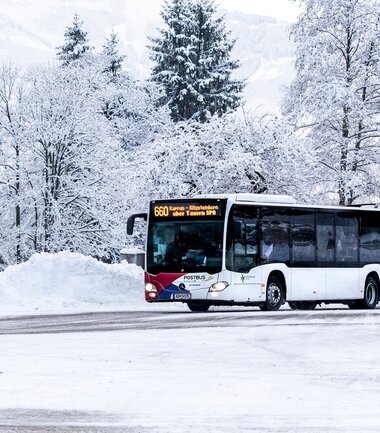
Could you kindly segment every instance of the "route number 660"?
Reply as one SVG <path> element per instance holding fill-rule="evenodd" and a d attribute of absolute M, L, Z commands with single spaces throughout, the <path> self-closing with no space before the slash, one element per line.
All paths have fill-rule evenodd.
<path fill-rule="evenodd" d="M 154 216 L 157 217 L 165 217 L 169 216 L 169 210 L 168 206 L 158 206 L 154 207 Z"/>

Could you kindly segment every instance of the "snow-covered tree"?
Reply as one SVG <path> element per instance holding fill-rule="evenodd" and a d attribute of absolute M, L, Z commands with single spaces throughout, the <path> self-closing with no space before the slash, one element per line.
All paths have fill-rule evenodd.
<path fill-rule="evenodd" d="M 119 75 L 122 69 L 122 64 L 126 56 L 119 53 L 118 48 L 119 40 L 117 35 L 113 29 L 108 38 L 106 38 L 106 42 L 103 47 L 102 55 L 106 58 L 107 65 L 105 71 L 111 75 L 114 78 Z"/>
<path fill-rule="evenodd" d="M 164 20 L 165 26 L 160 32 L 160 37 L 150 39 L 151 43 L 151 57 L 156 63 L 153 69 L 152 79 L 157 82 L 163 84 L 165 91 L 165 95 L 162 99 L 163 104 L 168 103 L 171 110 L 173 119 L 177 121 L 185 118 L 185 110 L 184 106 L 186 102 L 184 98 L 187 92 L 188 54 L 187 52 L 190 45 L 190 38 L 189 5 L 187 0 L 172 0 L 172 2 L 166 0 L 161 11 L 161 16 Z"/>
<path fill-rule="evenodd" d="M 83 30 L 83 21 L 81 21 L 78 14 L 74 14 L 72 26 L 67 27 L 64 34 L 65 42 L 62 46 L 57 47 L 57 56 L 62 66 L 68 66 L 72 62 L 81 58 L 85 53 L 89 52 L 92 48 L 88 45 L 88 41 L 87 32 Z"/>
<path fill-rule="evenodd" d="M 380 100 L 380 2 L 372 0 L 300 0 L 305 9 L 294 26 L 292 32 L 296 45 L 296 77 L 291 85 L 284 101 L 284 113 L 296 126 L 299 135 L 312 142 L 317 153 L 321 170 L 315 176 L 321 192 L 342 205 L 350 204 L 357 200 L 369 200 L 380 195 L 380 182 L 378 174 L 380 170 L 380 120 L 379 116 Z"/>
<path fill-rule="evenodd" d="M 213 118 L 205 124 L 178 122 L 168 131 L 152 143 L 148 143 L 136 149 L 130 162 L 131 169 L 127 174 L 129 187 L 126 193 L 135 211 L 142 211 L 147 205 L 149 200 L 156 198 L 185 197 L 210 193 L 236 193 L 240 192 L 292 194 L 304 202 L 311 186 L 314 159 L 311 151 L 305 158 L 305 148 L 301 149 L 291 133 L 291 129 L 278 119 L 267 116 L 263 118 L 250 116 L 245 119 L 240 119 L 233 116 L 224 116 L 220 118 Z"/>
<path fill-rule="evenodd" d="M 218 17 L 214 0 L 195 0 L 190 7 L 191 15 L 194 19 L 191 37 L 192 45 L 189 55 L 192 64 L 195 65 L 193 87 L 196 96 L 196 100 L 193 110 L 193 116 L 200 121 L 204 121 L 214 114 L 220 116 L 230 110 L 235 109 L 240 105 L 244 81 L 232 79 L 231 75 L 239 66 L 239 61 L 229 59 L 235 42 L 231 37 L 230 32 L 226 30 L 224 17 Z"/>
<path fill-rule="evenodd" d="M 152 74 L 152 80 L 163 85 L 166 94 L 161 103 L 167 104 L 170 108 L 173 120 L 177 121 L 193 119 L 204 122 L 214 115 L 220 116 L 225 113 L 238 107 L 241 100 L 241 93 L 244 83 L 231 78 L 231 73 L 239 67 L 239 62 L 230 60 L 230 54 L 235 42 L 225 28 L 224 17 L 217 17 L 217 8 L 212 0 L 173 0 L 165 2 L 161 14 L 165 24 L 159 37 L 151 39 L 151 58 L 155 63 Z"/>
<path fill-rule="evenodd" d="M 7 262 L 10 256 L 14 257 L 17 264 L 24 258 L 22 245 L 25 240 L 25 222 L 22 216 L 23 208 L 27 199 L 23 191 L 22 185 L 26 177 L 26 152 L 23 137 L 23 123 L 19 112 L 19 108 L 22 98 L 22 92 L 20 88 L 20 71 L 12 64 L 2 63 L 0 71 L 0 172 L 1 199 L 4 200 L 1 213 L 1 231 L 0 262 Z"/>
<path fill-rule="evenodd" d="M 103 105 L 102 110 L 113 129 L 113 132 L 123 150 L 126 151 L 132 147 L 138 146 L 147 141 L 151 141 L 156 134 L 169 120 L 169 115 L 166 108 L 163 108 L 156 102 L 161 98 L 163 93 L 161 88 L 157 84 L 150 82 L 141 82 L 133 80 L 127 72 L 122 70 L 122 63 L 125 56 L 118 53 L 118 38 L 113 30 L 103 49 L 102 53 L 93 57 L 92 62 L 97 61 L 101 69 L 107 78 L 108 84 L 102 93 Z"/>
<path fill-rule="evenodd" d="M 101 98 L 99 94 L 107 85 L 106 79 L 95 65 L 83 69 L 83 65 L 79 68 L 43 69 L 29 76 L 29 91 L 23 106 L 23 115 L 27 140 L 33 156 L 34 171 L 30 183 L 36 198 L 35 221 L 34 220 L 37 250 L 56 251 L 67 249 L 100 255 L 109 247 L 109 229 L 113 211 L 108 206 L 111 196 L 118 203 L 113 195 L 118 181 L 115 169 L 118 165 L 117 152 L 118 145 L 112 141 L 112 135 L 107 120 L 101 113 Z"/>
<path fill-rule="evenodd" d="M 109 87 L 105 96 L 103 111 L 113 128 L 116 136 L 123 150 L 127 151 L 137 146 L 152 142 L 157 134 L 160 134 L 167 126 L 171 122 L 167 108 L 158 106 L 157 101 L 162 96 L 162 91 L 153 83 L 139 83 L 134 81 L 126 75 L 120 75 L 116 81 L 113 81 L 113 86 Z"/>
<path fill-rule="evenodd" d="M 0 209 L 0 261 L 12 263 L 27 259 L 35 250 L 52 252 L 67 249 L 103 257 L 115 254 L 124 242 L 124 220 L 127 207 L 122 194 L 127 188 L 123 175 L 126 170 L 127 157 L 112 125 L 102 112 L 105 97 L 115 87 L 102 72 L 104 64 L 95 58 L 92 63 L 84 62 L 69 68 L 34 68 L 23 77 L 22 86 L 17 84 L 19 77 L 16 69 L 4 66 L 0 73 Z"/>

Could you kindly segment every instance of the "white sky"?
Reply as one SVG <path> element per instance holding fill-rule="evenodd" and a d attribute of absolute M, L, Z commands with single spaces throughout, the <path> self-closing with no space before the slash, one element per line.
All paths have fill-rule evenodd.
<path fill-rule="evenodd" d="M 289 0 L 216 0 L 216 3 L 220 5 L 220 7 L 230 10 L 237 10 L 246 13 L 271 16 L 276 18 L 277 20 L 282 21 L 294 22 L 299 14 L 300 9 L 297 4 Z"/>
<path fill-rule="evenodd" d="M 224 9 L 241 11 L 245 13 L 275 17 L 279 21 L 295 22 L 300 10 L 300 9 L 297 3 L 291 0 L 216 0 L 217 5 Z M 145 14 L 149 15 L 158 13 L 164 0 L 126 0 L 125 4 L 128 10 L 138 9 Z M 77 0 L 77 2 L 83 2 L 83 0 Z"/>
<path fill-rule="evenodd" d="M 107 10 L 114 19 L 116 11 L 119 11 L 119 17 L 124 16 L 128 26 L 136 27 L 139 31 L 145 25 L 158 17 L 164 0 L 0 0 L 0 13 L 5 13 L 24 25 L 29 28 L 33 28 L 33 24 L 34 18 L 38 18 L 41 14 L 58 23 L 60 18 L 56 11 L 60 13 L 65 9 L 72 14 L 72 11 L 79 10 L 86 22 L 86 14 L 81 13 L 85 10 Z M 271 16 L 275 18 L 279 21 L 294 22 L 299 14 L 300 9 L 294 0 L 215 0 L 215 3 L 221 8 L 232 11 L 234 10 L 250 14 Z M 57 5 L 61 8 L 56 9 Z"/>

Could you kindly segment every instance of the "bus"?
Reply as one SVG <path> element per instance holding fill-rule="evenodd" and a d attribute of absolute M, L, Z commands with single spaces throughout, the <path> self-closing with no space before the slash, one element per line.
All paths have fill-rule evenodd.
<path fill-rule="evenodd" d="M 127 225 L 127 233 L 132 234 L 136 217 L 147 221 L 145 269 L 145 299 L 149 302 L 185 302 L 191 311 L 204 312 L 211 306 L 256 306 L 265 311 L 276 311 L 287 301 L 291 309 L 310 310 L 323 303 L 342 303 L 353 309 L 374 309 L 379 301 L 380 283 L 380 209 L 378 205 L 361 205 L 349 207 L 317 206 L 297 204 L 294 198 L 287 196 L 243 193 L 239 194 L 211 195 L 187 199 L 156 200 L 151 202 L 148 213 L 130 215 Z"/>

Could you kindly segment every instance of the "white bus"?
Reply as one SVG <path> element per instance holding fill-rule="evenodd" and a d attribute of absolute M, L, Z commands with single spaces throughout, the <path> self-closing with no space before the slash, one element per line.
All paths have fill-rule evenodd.
<path fill-rule="evenodd" d="M 322 303 L 342 303 L 351 308 L 373 309 L 379 301 L 380 283 L 380 210 L 374 205 L 350 207 L 310 206 L 297 204 L 293 197 L 249 194 L 228 194 L 189 199 L 151 201 L 149 214 L 132 215 L 128 220 L 128 234 L 132 234 L 135 219 L 141 217 L 148 221 L 145 266 L 145 297 L 148 302 L 186 302 L 191 311 L 207 311 L 211 305 L 227 305 L 258 306 L 261 310 L 272 311 L 278 310 L 286 301 L 292 309 L 312 309 Z"/>

